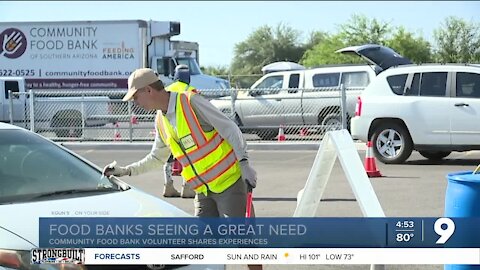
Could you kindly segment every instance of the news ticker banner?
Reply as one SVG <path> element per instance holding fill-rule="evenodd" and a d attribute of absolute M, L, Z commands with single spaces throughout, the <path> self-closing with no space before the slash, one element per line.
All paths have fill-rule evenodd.
<path fill-rule="evenodd" d="M 35 249 L 31 251 L 32 264 L 63 264 L 108 265 L 139 265 L 154 264 L 158 265 L 213 264 L 326 264 L 453 264 L 480 265 L 480 248 L 474 248 L 341 248 L 259 248 L 255 249 L 243 248 L 234 249 L 230 248 L 88 248 L 78 249 Z"/>
<path fill-rule="evenodd" d="M 93 218 L 74 217 L 70 218 L 40 218 L 39 235 L 39 248 L 228 248 L 390 248 L 480 248 L 480 218 L 252 218 L 248 219 L 244 218 Z"/>

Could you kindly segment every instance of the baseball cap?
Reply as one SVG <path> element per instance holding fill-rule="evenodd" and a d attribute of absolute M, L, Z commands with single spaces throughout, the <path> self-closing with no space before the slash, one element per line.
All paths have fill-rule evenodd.
<path fill-rule="evenodd" d="M 188 84 L 190 84 L 190 74 L 188 66 L 183 64 L 181 64 L 176 66 L 175 71 L 174 77 L 174 81 L 179 81 Z"/>
<path fill-rule="evenodd" d="M 143 68 L 135 70 L 129 77 L 128 80 L 128 90 L 127 94 L 123 97 L 122 101 L 127 101 L 131 99 L 136 92 L 140 89 L 145 87 L 159 80 L 159 79 L 155 71 L 149 68 Z"/>

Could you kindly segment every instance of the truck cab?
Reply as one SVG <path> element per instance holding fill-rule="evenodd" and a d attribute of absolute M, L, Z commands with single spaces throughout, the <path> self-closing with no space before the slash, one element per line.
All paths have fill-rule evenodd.
<path fill-rule="evenodd" d="M 188 66 L 191 74 L 191 85 L 198 89 L 206 98 L 211 98 L 229 95 L 230 93 L 226 91 L 222 91 L 230 88 L 230 84 L 227 80 L 203 74 L 199 65 L 199 44 L 194 42 L 171 40 L 171 37 L 180 34 L 180 23 L 168 21 L 164 22 L 160 21 L 149 21 L 149 31 L 152 42 L 148 47 L 148 58 L 150 58 L 150 68 L 156 70 L 164 84 L 168 85 L 173 82 L 174 70 L 177 65 L 183 64 Z"/>

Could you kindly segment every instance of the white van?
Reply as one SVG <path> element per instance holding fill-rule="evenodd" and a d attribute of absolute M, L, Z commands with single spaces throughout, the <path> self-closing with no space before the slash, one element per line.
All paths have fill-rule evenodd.
<path fill-rule="evenodd" d="M 277 134 L 279 125 L 294 126 L 298 127 L 305 125 L 340 126 L 341 122 L 340 95 L 339 87 L 342 83 L 347 89 L 347 114 L 349 119 L 353 116 L 357 97 L 376 75 L 375 67 L 367 65 L 336 65 L 310 69 L 281 71 L 268 73 L 254 83 L 246 96 L 239 95 L 235 103 L 235 113 L 231 112 L 232 105 L 230 100 L 224 99 L 210 101 L 227 115 L 233 116 L 239 126 L 254 130 L 263 139 L 273 139 Z"/>

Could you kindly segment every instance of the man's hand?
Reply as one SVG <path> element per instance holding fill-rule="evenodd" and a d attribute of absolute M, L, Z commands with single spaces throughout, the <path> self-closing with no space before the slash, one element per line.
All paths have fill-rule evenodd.
<path fill-rule="evenodd" d="M 251 167 L 247 159 L 240 161 L 239 164 L 241 169 L 242 179 L 253 188 L 257 187 L 256 186 L 257 178 L 257 174 L 255 170 Z"/>
<path fill-rule="evenodd" d="M 113 162 L 105 166 L 103 170 L 103 175 L 107 176 L 113 175 L 119 177 L 127 175 L 130 175 L 130 170 L 124 167 L 116 166 L 116 161 L 113 161 Z"/>

